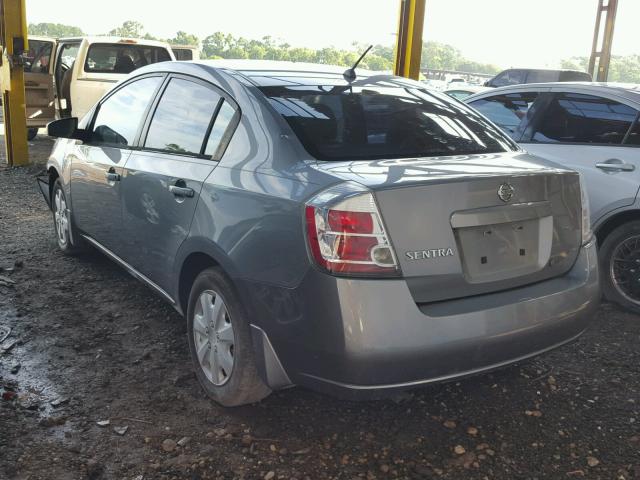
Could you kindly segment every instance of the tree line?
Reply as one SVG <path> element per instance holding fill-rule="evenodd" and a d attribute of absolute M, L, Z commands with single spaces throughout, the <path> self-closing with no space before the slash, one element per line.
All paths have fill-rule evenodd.
<path fill-rule="evenodd" d="M 125 21 L 122 25 L 106 32 L 107 35 L 162 40 L 174 45 L 200 45 L 202 58 L 211 59 L 223 58 L 281 60 L 351 66 L 367 45 L 354 43 L 351 49 L 340 49 L 333 47 L 317 49 L 294 46 L 266 35 L 261 39 L 249 39 L 222 32 L 216 32 L 202 39 L 195 35 L 179 30 L 174 37 L 166 39 L 157 38 L 147 32 L 142 24 L 136 21 Z M 430 41 L 425 41 L 422 48 L 422 66 L 437 69 L 492 74 L 499 72 L 501 68 L 492 64 L 476 62 L 465 58 L 459 50 L 451 45 Z M 640 83 L 640 55 L 612 56 L 609 75 L 609 81 Z M 365 68 L 384 71 L 392 69 L 396 51 L 392 45 L 375 45 L 371 52 L 366 56 L 361 65 Z M 85 34 L 79 27 L 52 23 L 29 24 L 29 34 L 56 37 L 80 36 Z M 562 61 L 561 67 L 586 71 L 588 63 L 588 57 L 574 57 Z"/>
<path fill-rule="evenodd" d="M 136 21 L 126 21 L 121 25 L 104 34 L 110 35 L 168 41 L 172 45 L 201 45 L 201 57 L 208 59 L 226 58 L 279 60 L 351 66 L 368 45 L 354 43 L 351 49 L 340 49 L 333 47 L 317 49 L 294 46 L 269 36 L 259 39 L 248 39 L 221 32 L 214 33 L 202 39 L 183 31 L 178 31 L 174 37 L 166 39 L 158 38 L 147 32 L 142 24 Z M 500 70 L 499 66 L 471 61 L 463 56 L 459 50 L 450 45 L 430 41 L 423 43 L 422 56 L 423 64 L 435 69 L 469 71 L 479 73 L 495 74 Z M 392 70 L 396 51 L 392 45 L 376 45 L 360 64 L 365 68 L 376 70 Z M 80 27 L 51 23 L 29 24 L 29 34 L 56 37 L 80 36 L 84 34 Z"/>

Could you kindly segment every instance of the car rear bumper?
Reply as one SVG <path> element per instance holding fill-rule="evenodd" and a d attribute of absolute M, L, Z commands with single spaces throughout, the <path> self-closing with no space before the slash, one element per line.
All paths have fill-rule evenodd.
<path fill-rule="evenodd" d="M 352 397 L 366 396 L 469 375 L 496 368 L 537 355 L 577 338 L 586 328 L 600 298 L 595 242 L 583 247 L 573 268 L 564 276 L 507 291 L 424 305 L 416 305 L 404 280 L 374 280 L 331 278 L 336 288 L 330 293 L 316 285 L 311 289 L 321 293 L 319 303 L 301 302 L 299 316 L 289 321 L 289 329 L 276 328 L 272 341 L 279 361 L 292 382 L 330 393 Z M 312 319 L 304 328 L 299 325 L 303 316 Z M 288 330 L 294 334 L 283 334 Z"/>

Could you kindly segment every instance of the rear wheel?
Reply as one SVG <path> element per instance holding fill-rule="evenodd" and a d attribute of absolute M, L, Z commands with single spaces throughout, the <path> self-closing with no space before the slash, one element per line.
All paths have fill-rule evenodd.
<path fill-rule="evenodd" d="M 27 131 L 27 137 L 28 141 L 30 141 L 34 140 L 38 133 L 38 128 L 28 128 Z"/>
<path fill-rule="evenodd" d="M 259 377 L 254 357 L 248 320 L 240 303 L 230 283 L 219 269 L 211 268 L 202 272 L 196 279 L 190 293 L 187 316 L 188 338 L 190 351 L 198 380 L 211 398 L 225 407 L 236 406 L 259 401 L 266 397 L 271 391 Z"/>
<path fill-rule="evenodd" d="M 640 221 L 634 221 L 619 226 L 606 237 L 600 249 L 600 268 L 602 280 L 602 286 L 605 297 L 610 301 L 614 302 L 625 308 L 640 314 Z"/>

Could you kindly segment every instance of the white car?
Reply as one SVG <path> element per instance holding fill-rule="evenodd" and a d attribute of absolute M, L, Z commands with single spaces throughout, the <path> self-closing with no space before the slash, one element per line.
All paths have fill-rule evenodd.
<path fill-rule="evenodd" d="M 586 182 L 591 211 L 592 224 L 598 240 L 603 292 L 608 299 L 640 313 L 640 200 L 638 196 L 640 185 L 640 86 L 588 83 L 546 83 L 521 85 L 499 88 L 467 97 L 464 101 L 498 125 L 528 152 L 578 171 Z"/>
<path fill-rule="evenodd" d="M 25 60 L 25 83 L 27 123 L 30 138 L 36 135 L 38 128 L 43 126 L 59 117 L 71 116 L 82 118 L 105 93 L 132 71 L 143 66 L 158 62 L 176 60 L 168 43 L 148 40 L 113 37 L 82 37 L 57 39 L 29 36 L 29 46 Z"/>

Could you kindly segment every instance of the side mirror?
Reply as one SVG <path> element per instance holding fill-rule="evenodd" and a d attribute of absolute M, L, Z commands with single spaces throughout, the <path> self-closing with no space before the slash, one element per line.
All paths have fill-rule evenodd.
<path fill-rule="evenodd" d="M 85 138 L 85 131 L 78 128 L 78 119 L 75 117 L 68 117 L 50 122 L 47 126 L 47 132 L 49 136 L 60 138 L 64 138 L 84 140 Z"/>

